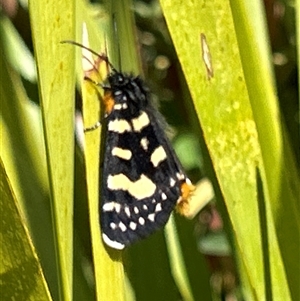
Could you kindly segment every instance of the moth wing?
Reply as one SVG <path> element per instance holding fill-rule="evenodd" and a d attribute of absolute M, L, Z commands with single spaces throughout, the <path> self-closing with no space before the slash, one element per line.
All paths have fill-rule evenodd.
<path fill-rule="evenodd" d="M 188 180 L 183 172 L 179 161 L 158 120 L 160 116 L 153 108 L 149 108 L 140 112 L 140 115 L 131 120 L 122 119 L 114 114 L 109 115 L 102 177 L 101 221 L 102 234 L 105 242 L 110 246 L 117 249 L 121 249 L 140 239 L 148 236 L 166 224 L 172 210 L 181 197 L 181 184 Z M 147 116 L 147 122 L 143 121 L 140 116 Z M 116 120 L 123 120 L 117 124 Z M 141 124 L 137 123 L 140 119 Z"/>

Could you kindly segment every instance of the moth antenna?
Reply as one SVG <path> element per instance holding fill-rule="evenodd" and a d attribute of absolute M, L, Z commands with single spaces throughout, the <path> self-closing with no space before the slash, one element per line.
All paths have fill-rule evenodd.
<path fill-rule="evenodd" d="M 116 69 L 109 60 L 107 56 L 106 55 L 102 55 L 91 49 L 87 47 L 82 44 L 79 43 L 71 40 L 64 40 L 59 43 L 66 44 L 71 44 L 82 48 L 87 50 L 93 54 L 106 62 L 114 73 L 118 73 L 118 71 Z"/>
<path fill-rule="evenodd" d="M 109 52 L 108 51 L 107 48 L 108 50 L 107 44 L 107 40 L 105 36 L 105 53 Z M 113 69 L 112 70 L 116 73 L 117 72 L 115 68 Z M 111 65 L 106 65 L 107 69 L 108 67 L 109 66 Z"/>

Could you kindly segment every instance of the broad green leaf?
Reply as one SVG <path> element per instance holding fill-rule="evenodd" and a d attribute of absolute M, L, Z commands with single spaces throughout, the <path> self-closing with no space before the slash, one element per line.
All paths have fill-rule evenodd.
<path fill-rule="evenodd" d="M 274 300 L 290 300 L 289 288 L 275 230 L 274 215 L 270 206 L 279 196 L 273 180 L 284 189 L 285 182 L 279 180 L 280 163 L 275 155 L 272 162 L 276 174 L 274 180 L 268 179 L 271 175 L 268 171 L 268 167 L 272 158 L 265 159 L 273 150 L 262 145 L 262 125 L 266 117 L 259 122 L 253 108 L 253 95 L 259 97 L 261 105 L 266 105 L 266 98 L 272 104 L 273 112 L 276 111 L 276 101 L 274 97 L 273 82 L 268 75 L 262 85 L 262 77 L 255 85 L 249 83 L 249 78 L 254 73 L 245 69 L 239 47 L 239 37 L 246 39 L 254 36 L 251 31 L 241 31 L 245 23 L 250 30 L 251 18 L 252 14 L 244 15 L 242 20 L 233 19 L 229 2 L 218 1 L 191 3 L 184 5 L 179 1 L 160 0 L 174 44 L 185 75 L 204 134 L 205 141 L 209 150 L 220 188 L 224 197 L 238 248 L 238 253 L 250 286 L 253 300 L 265 300 L 267 290 L 264 276 L 265 272 L 270 274 L 270 285 Z M 266 234 L 260 225 L 260 209 L 257 198 L 256 167 L 260 170 L 262 176 L 266 217 L 268 222 Z M 264 256 L 262 244 L 263 238 L 268 235 L 268 255 L 270 259 L 270 271 L 264 270 Z M 257 61 L 258 53 L 255 60 L 254 56 L 247 57 L 248 64 L 255 65 L 257 73 L 269 72 L 269 68 L 259 69 L 261 62 Z M 278 121 L 274 120 L 269 126 L 273 128 L 269 134 L 280 144 L 278 138 L 281 134 L 278 125 Z M 254 39 L 243 50 L 248 53 L 256 49 L 256 43 Z M 256 91 L 265 87 L 264 93 L 259 95 L 250 93 L 249 89 Z M 297 235 L 298 228 L 294 230 L 293 236 Z M 238 5 L 232 1 L 231 6 Z M 291 195 L 291 202 L 295 201 Z M 277 118 L 273 115 L 268 118 Z M 268 136 L 268 142 L 272 137 Z M 266 93 L 271 90 L 271 94 Z"/>
<path fill-rule="evenodd" d="M 2 300 L 38 300 L 42 301 L 52 300 L 45 280 L 42 271 L 36 252 L 33 246 L 22 216 L 18 208 L 18 204 L 6 173 L 2 160 L 0 158 L 0 210 L 1 214 L 0 225 L 0 254 L 1 258 L 0 273 L 0 288 Z"/>

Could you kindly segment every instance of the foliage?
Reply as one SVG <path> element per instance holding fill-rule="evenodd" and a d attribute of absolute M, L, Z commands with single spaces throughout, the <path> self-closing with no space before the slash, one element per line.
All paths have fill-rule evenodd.
<path fill-rule="evenodd" d="M 196 1 L 160 0 L 161 8 L 157 2 L 135 1 L 135 15 L 142 47 L 141 54 L 142 60 L 138 60 L 131 1 L 106 1 L 103 5 L 89 4 L 83 1 L 29 1 L 29 8 L 19 6 L 22 17 L 30 16 L 30 24 L 25 19 L 26 28 L 32 35 L 32 40 L 27 38 L 18 22 L 23 18 L 13 18 L 10 11 L 3 9 L 0 22 L 1 162 L 1 242 L 1 290 L 7 298 L 23 296 L 27 300 L 202 300 L 217 299 L 209 286 L 210 277 L 205 260 L 199 253 L 193 232 L 198 223 L 173 216 L 165 231 L 166 241 L 163 230 L 121 253 L 104 247 L 101 240 L 98 218 L 98 180 L 100 129 L 85 134 L 84 140 L 77 129 L 76 145 L 74 139 L 74 90 L 76 74 L 84 103 L 76 103 L 76 109 L 82 109 L 85 128 L 91 126 L 99 117 L 101 109 L 98 100 L 100 91 L 88 82 L 82 80 L 81 50 L 60 42 L 64 40 L 82 41 L 82 23 L 86 24 L 91 48 L 100 52 L 106 51 L 114 65 L 126 72 L 141 73 L 142 65 L 148 83 L 161 101 L 161 109 L 177 137 L 174 146 L 195 182 L 204 174 L 210 177 L 214 185 L 217 206 L 221 213 L 233 249 L 240 281 L 241 294 L 245 300 L 296 300 L 300 293 L 297 276 L 300 272 L 299 257 L 299 193 L 299 140 L 295 139 L 298 125 L 296 121 L 297 91 L 288 79 L 292 77 L 295 66 L 290 44 L 283 51 L 283 44 L 278 44 L 271 27 L 271 41 L 275 54 L 280 50 L 288 57 L 289 74 L 276 64 L 276 81 L 269 48 L 266 21 L 260 1 Z M 286 23 L 287 32 L 292 36 L 295 24 Z M 286 4 L 287 15 L 294 11 Z M 269 25 L 273 21 L 267 13 Z"/>

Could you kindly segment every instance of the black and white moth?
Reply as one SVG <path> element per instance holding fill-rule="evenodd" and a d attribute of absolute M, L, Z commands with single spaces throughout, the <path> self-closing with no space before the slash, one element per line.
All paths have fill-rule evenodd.
<path fill-rule="evenodd" d="M 106 57 L 88 49 L 109 65 L 110 71 L 104 84 L 99 84 L 104 90 L 103 102 L 105 107 L 105 120 L 107 129 L 102 171 L 100 214 L 100 219 L 103 241 L 109 246 L 116 249 L 120 249 L 148 236 L 166 224 L 172 211 L 177 204 L 186 202 L 193 187 L 183 170 L 179 161 L 172 147 L 163 130 L 163 118 L 156 108 L 152 105 L 148 88 L 140 77 L 117 71 Z"/>

